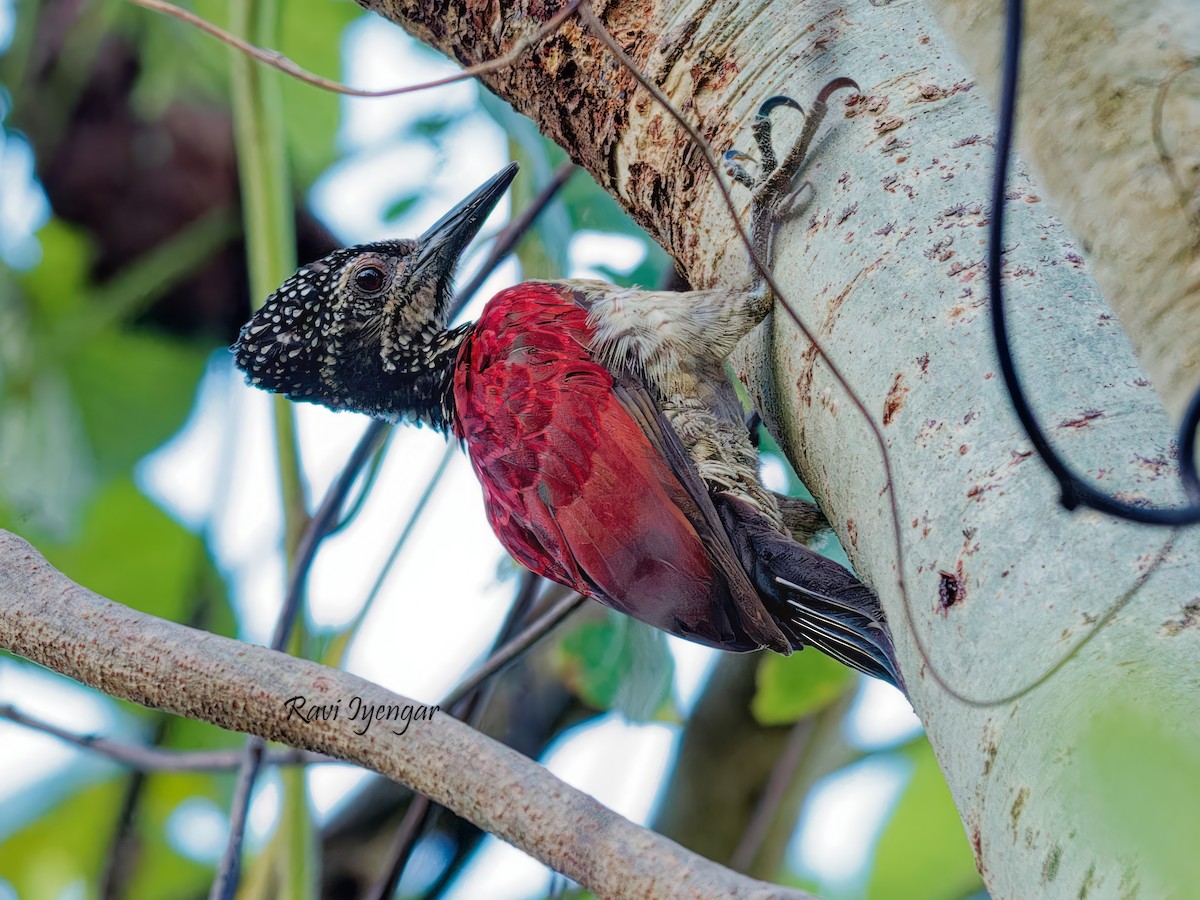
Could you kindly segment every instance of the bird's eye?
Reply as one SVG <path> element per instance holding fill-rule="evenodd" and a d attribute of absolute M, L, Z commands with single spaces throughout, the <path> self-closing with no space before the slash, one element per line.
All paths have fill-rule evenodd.
<path fill-rule="evenodd" d="M 368 265 L 358 270 L 354 275 L 354 283 L 361 290 L 367 293 L 374 293 L 379 291 L 383 288 L 385 281 L 384 272 L 378 266 Z"/>

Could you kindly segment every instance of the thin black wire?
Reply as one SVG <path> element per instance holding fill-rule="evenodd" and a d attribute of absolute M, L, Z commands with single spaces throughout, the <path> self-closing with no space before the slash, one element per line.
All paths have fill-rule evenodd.
<path fill-rule="evenodd" d="M 1068 511 L 1084 506 L 1121 519 L 1147 524 L 1177 526 L 1200 523 L 1200 479 L 1197 472 L 1196 451 L 1197 429 L 1200 425 L 1200 389 L 1192 398 L 1181 421 L 1178 439 L 1180 477 L 1191 504 L 1179 507 L 1160 507 L 1127 503 L 1097 489 L 1078 475 L 1058 454 L 1030 405 L 1015 366 L 1005 314 L 1002 282 L 1003 234 L 1006 182 L 1011 159 L 1023 26 L 1023 0 L 1009 0 L 1006 4 L 1006 22 L 999 116 L 989 230 L 988 277 L 993 334 L 1001 372 L 1014 410 L 1036 452 L 1059 483 L 1062 504 Z"/>

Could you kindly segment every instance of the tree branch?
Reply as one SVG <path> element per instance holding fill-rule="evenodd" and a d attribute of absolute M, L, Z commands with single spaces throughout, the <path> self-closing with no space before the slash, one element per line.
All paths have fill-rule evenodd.
<path fill-rule="evenodd" d="M 178 751 L 120 741 L 97 735 L 81 735 L 25 713 L 10 704 L 1 704 L 0 717 L 29 729 L 53 736 L 73 746 L 102 755 L 128 768 L 140 771 L 165 771 L 169 772 L 234 770 L 240 766 L 245 754 L 242 748 L 210 751 Z M 326 755 L 289 748 L 267 750 L 263 759 L 265 765 L 302 765 L 341 762 Z"/>
<path fill-rule="evenodd" d="M 810 895 L 744 878 L 612 813 L 592 798 L 568 786 L 536 764 L 441 713 L 344 672 L 139 613 L 71 582 L 19 536 L 0 530 L 0 647 L 117 697 L 343 759 L 404 783 L 605 897 L 806 898 Z M 407 711 L 413 721 L 373 721 L 361 736 L 365 722 L 351 718 L 355 709 Z M 336 705 L 340 714 L 304 722 L 294 698 L 304 698 L 305 708 Z"/>

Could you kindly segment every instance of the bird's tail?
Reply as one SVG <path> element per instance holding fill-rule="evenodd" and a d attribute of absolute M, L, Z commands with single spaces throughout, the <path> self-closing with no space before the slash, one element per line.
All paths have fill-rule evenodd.
<path fill-rule="evenodd" d="M 768 610 L 797 650 L 810 645 L 852 668 L 891 683 L 903 691 L 904 687 L 895 658 L 892 640 L 877 596 L 842 566 L 783 535 L 756 510 L 744 502 L 725 494 L 713 498 L 737 555 Z"/>

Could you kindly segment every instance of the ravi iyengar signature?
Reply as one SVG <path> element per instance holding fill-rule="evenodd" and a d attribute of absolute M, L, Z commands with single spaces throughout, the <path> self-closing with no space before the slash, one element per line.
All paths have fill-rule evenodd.
<path fill-rule="evenodd" d="M 296 717 L 307 723 L 318 721 L 339 721 L 343 719 L 361 724 L 361 729 L 355 727 L 355 733 L 364 736 L 374 722 L 383 721 L 404 723 L 399 730 L 393 728 L 392 733 L 399 736 L 405 734 L 412 722 L 430 720 L 441 708 L 437 705 L 411 704 L 371 704 L 356 695 L 343 705 L 341 701 L 329 704 L 309 705 L 304 696 L 295 696 L 285 702 L 289 718 Z"/>

